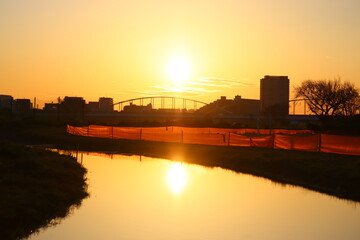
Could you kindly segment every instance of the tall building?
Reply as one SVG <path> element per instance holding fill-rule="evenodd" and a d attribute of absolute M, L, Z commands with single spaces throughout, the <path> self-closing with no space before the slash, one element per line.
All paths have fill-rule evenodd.
<path fill-rule="evenodd" d="M 260 81 L 260 107 L 262 115 L 271 116 L 285 116 L 289 114 L 289 78 L 286 76 L 273 76 L 265 75 Z"/>
<path fill-rule="evenodd" d="M 100 97 L 99 100 L 99 111 L 102 112 L 113 112 L 113 98 Z"/>

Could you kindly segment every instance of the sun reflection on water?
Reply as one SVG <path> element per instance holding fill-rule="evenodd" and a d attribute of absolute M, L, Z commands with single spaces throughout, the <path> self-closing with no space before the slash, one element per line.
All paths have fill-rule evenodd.
<path fill-rule="evenodd" d="M 181 163 L 173 163 L 169 169 L 167 173 L 167 182 L 173 194 L 177 195 L 181 193 L 184 189 L 187 183 L 188 178 L 186 169 L 185 168 Z"/>

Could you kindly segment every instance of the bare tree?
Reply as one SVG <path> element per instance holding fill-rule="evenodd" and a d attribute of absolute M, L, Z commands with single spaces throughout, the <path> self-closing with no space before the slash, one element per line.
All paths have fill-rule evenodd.
<path fill-rule="evenodd" d="M 345 83 L 344 86 L 343 91 L 342 93 L 344 97 L 344 101 L 342 102 L 339 111 L 340 109 L 340 115 L 347 116 L 352 116 L 356 114 L 360 109 L 360 97 L 358 89 L 355 88 L 353 84 Z"/>
<path fill-rule="evenodd" d="M 295 87 L 296 98 L 301 98 L 305 99 L 306 103 L 309 107 L 310 111 L 317 115 L 321 120 L 329 116 L 351 116 L 356 114 L 359 109 L 360 105 L 360 98 L 358 89 L 352 83 L 346 82 L 342 83 L 340 79 L 336 79 L 332 81 L 330 80 L 309 80 L 302 82 L 300 86 Z"/>

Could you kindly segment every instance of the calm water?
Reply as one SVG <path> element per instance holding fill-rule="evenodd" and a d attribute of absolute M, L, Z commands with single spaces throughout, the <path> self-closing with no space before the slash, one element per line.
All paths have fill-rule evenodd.
<path fill-rule="evenodd" d="M 107 156 L 93 155 L 83 155 L 83 164 L 88 169 L 89 189 L 91 196 L 83 201 L 82 205 L 56 226 L 47 228 L 29 239 L 35 240 L 94 239 L 131 239 L 158 240 L 189 239 L 193 240 L 262 239 L 325 239 L 360 239 L 360 205 L 301 188 L 276 184 L 268 180 L 217 168 L 208 168 L 160 159 L 136 156 L 115 155 L 111 158 Z"/>

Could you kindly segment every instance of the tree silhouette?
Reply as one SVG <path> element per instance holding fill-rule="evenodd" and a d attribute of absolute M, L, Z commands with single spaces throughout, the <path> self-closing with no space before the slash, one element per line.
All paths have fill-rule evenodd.
<path fill-rule="evenodd" d="M 296 98 L 300 98 L 304 99 L 311 112 L 312 112 L 319 117 L 321 121 L 331 116 L 351 116 L 355 115 L 360 108 L 360 101 L 359 90 L 352 83 L 348 82 L 342 82 L 339 78 L 334 80 L 307 80 L 302 82 L 300 86 L 295 87 Z"/>

